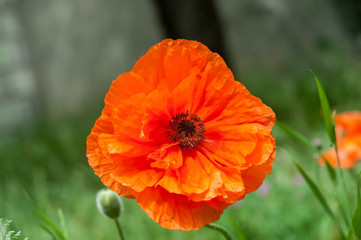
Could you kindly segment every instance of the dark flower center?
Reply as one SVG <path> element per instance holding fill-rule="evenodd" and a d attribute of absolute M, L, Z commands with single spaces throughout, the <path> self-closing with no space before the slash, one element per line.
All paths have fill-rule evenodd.
<path fill-rule="evenodd" d="M 193 122 L 187 119 L 183 119 L 183 121 L 182 119 L 178 125 L 177 130 L 177 131 L 181 133 L 184 132 L 186 137 L 191 137 L 195 134 L 196 130 L 196 127 Z"/>
<path fill-rule="evenodd" d="M 186 112 L 175 114 L 177 115 L 173 116 L 169 122 L 168 129 L 166 132 L 167 136 L 171 138 L 174 142 L 178 141 L 181 148 L 185 148 L 189 147 L 194 149 L 204 138 L 205 127 L 203 121 L 195 114 L 189 114 L 189 111 L 184 111 Z"/>

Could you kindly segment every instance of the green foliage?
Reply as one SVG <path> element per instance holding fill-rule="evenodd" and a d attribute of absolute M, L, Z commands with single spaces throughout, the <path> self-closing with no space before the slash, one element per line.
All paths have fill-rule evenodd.
<path fill-rule="evenodd" d="M 9 227 L 12 221 L 13 220 L 7 220 L 6 218 L 5 222 L 1 217 L 0 220 L 0 240 L 12 240 L 19 239 L 21 234 L 21 231 L 15 232 L 17 231 L 9 230 L 8 229 Z M 27 236 L 24 240 L 28 240 Z"/>
<path fill-rule="evenodd" d="M 326 167 L 327 170 L 330 177 L 333 182 L 333 183 L 337 184 L 337 177 L 335 169 L 331 166 L 329 162 L 325 159 L 323 155 L 321 155 L 324 160 Z"/>
<path fill-rule="evenodd" d="M 63 233 L 59 228 L 55 226 L 55 224 L 48 219 L 41 211 L 37 210 L 36 211 L 36 212 L 41 218 L 45 223 L 45 225 L 43 224 L 41 224 L 41 228 L 43 229 L 52 236 L 54 240 L 67 240 L 67 239 Z"/>
<path fill-rule="evenodd" d="M 332 117 L 330 108 L 327 97 L 323 88 L 316 75 L 311 71 L 314 77 L 316 82 L 319 95 L 320 103 L 325 125 L 330 141 L 335 145 L 336 145 L 335 125 L 333 121 L 332 122 Z"/>
<path fill-rule="evenodd" d="M 54 223 L 46 217 L 44 213 L 37 208 L 33 203 L 29 195 L 28 195 L 25 190 L 24 193 L 25 197 L 29 200 L 32 205 L 33 208 L 37 215 L 43 220 L 45 224 L 40 224 L 41 228 L 50 235 L 51 235 L 54 240 L 67 240 L 67 239 L 61 230 L 57 227 L 56 227 Z M 63 215 L 62 210 L 58 210 L 59 217 L 61 221 L 61 224 L 63 228 L 63 231 L 66 232 L 65 220 Z"/>
<path fill-rule="evenodd" d="M 322 206 L 329 215 L 332 218 L 336 225 L 339 229 L 343 236 L 344 236 L 344 234 L 341 226 L 337 218 L 329 206 L 329 205 L 326 200 L 326 199 L 319 189 L 315 183 L 308 175 L 303 169 L 297 162 L 294 162 L 295 165 L 306 181 L 306 182 L 311 189 L 315 196 L 318 200 Z"/>
<path fill-rule="evenodd" d="M 247 239 L 242 231 L 237 224 L 232 218 L 228 217 L 228 219 L 231 224 L 233 228 L 236 232 L 239 240 L 247 240 Z"/>
<path fill-rule="evenodd" d="M 341 232 L 343 232 L 342 228 L 337 218 L 329 206 L 329 205 L 326 200 L 326 199 L 319 189 L 315 183 L 304 170 L 299 163 L 295 162 L 294 163 L 296 167 L 300 173 L 304 178 L 306 182 L 311 189 L 317 199 L 325 210 L 333 220 Z M 305 137 L 301 134 L 297 132 L 297 131 L 278 121 L 277 126 L 279 127 L 295 139 L 317 153 L 320 153 L 318 149 Z M 326 165 L 330 176 L 334 181 L 336 177 L 334 169 L 331 167 L 329 163 L 325 160 Z M 323 101 L 323 102 L 328 100 L 327 99 L 323 91 L 322 86 L 318 84 L 319 88 L 319 92 L 323 92 L 324 96 L 322 97 Z M 317 83 L 318 81 L 315 75 Z"/>
<path fill-rule="evenodd" d="M 330 141 L 333 143 L 336 154 L 338 164 L 337 179 L 340 183 L 339 185 L 341 190 L 338 194 L 339 201 L 341 206 L 341 210 L 345 220 L 347 226 L 352 232 L 354 231 L 351 218 L 351 208 L 349 203 L 344 180 L 343 171 L 340 166 L 340 162 L 339 158 L 337 145 L 336 141 L 335 126 L 335 121 L 336 113 L 334 112 L 332 117 L 330 108 L 325 91 L 324 90 L 316 75 L 311 71 L 316 81 L 317 86 L 321 105 L 321 109 L 322 111 L 326 129 L 328 133 Z M 329 174 L 332 176 L 332 173 Z"/>
<path fill-rule="evenodd" d="M 303 144 L 313 151 L 317 151 L 316 145 L 315 147 L 305 136 L 304 136 L 298 132 L 291 128 L 279 121 L 277 121 L 276 126 L 277 126 L 287 133 L 292 137 L 297 140 L 301 143 Z"/>
<path fill-rule="evenodd" d="M 357 235 L 360 240 L 361 238 L 361 173 L 360 171 L 358 178 L 357 191 L 357 207 L 354 214 L 353 219 L 353 225 L 355 230 L 355 234 Z"/>
<path fill-rule="evenodd" d="M 303 144 L 311 150 L 319 155 L 323 157 L 322 154 L 322 153 L 319 148 L 314 145 L 304 136 L 300 133 L 286 125 L 279 121 L 277 121 L 276 125 L 292 137 L 302 144 Z M 330 177 L 335 184 L 336 182 L 336 173 L 334 169 L 329 163 L 326 159 L 324 159 L 326 167 Z"/>
<path fill-rule="evenodd" d="M 360 220 L 361 216 L 360 201 L 360 184 L 358 181 L 357 198 L 357 208 L 351 221 L 351 209 L 344 178 L 343 171 L 340 166 L 335 130 L 335 123 L 332 119 L 336 119 L 336 113 L 334 112 L 332 117 L 326 94 L 321 84 L 315 74 L 311 71 L 316 81 L 321 105 L 321 109 L 323 114 L 325 126 L 330 140 L 333 144 L 335 149 L 338 163 L 337 173 L 330 165 L 318 148 L 311 148 L 317 152 L 319 156 L 323 157 L 330 177 L 332 180 L 340 208 L 340 211 L 347 229 L 347 234 L 344 232 L 339 220 L 330 207 L 324 195 L 320 192 L 319 187 L 315 183 L 303 169 L 300 164 L 294 162 L 297 168 L 304 178 L 314 194 L 328 214 L 329 214 L 339 229 L 340 230 L 342 239 L 353 240 L 360 237 L 358 228 L 361 228 Z M 291 136 L 310 148 L 311 143 L 304 137 L 296 131 L 283 124 L 279 124 L 279 127 Z M 342 191 L 336 191 L 340 189 Z"/>

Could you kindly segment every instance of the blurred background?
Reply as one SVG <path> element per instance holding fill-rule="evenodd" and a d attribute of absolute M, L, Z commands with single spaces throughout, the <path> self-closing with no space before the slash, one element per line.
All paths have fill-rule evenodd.
<path fill-rule="evenodd" d="M 50 239 L 39 226 L 41 222 L 22 192 L 27 191 L 34 202 L 50 219 L 59 224 L 58 209 L 63 211 L 70 239 L 112 239 L 116 237 L 115 225 L 97 212 L 94 199 L 97 191 L 103 187 L 89 166 L 85 154 L 86 138 L 103 107 L 103 99 L 112 81 L 120 74 L 131 70 L 135 62 L 153 45 L 166 38 L 183 38 L 200 41 L 224 58 L 238 80 L 265 103 L 273 108 L 279 120 L 300 131 L 311 139 L 319 139 L 325 141 L 325 150 L 329 145 L 322 123 L 316 86 L 309 69 L 314 71 L 323 84 L 332 107 L 339 112 L 347 110 L 361 110 L 361 0 L 291 0 L 287 1 L 277 0 L 196 0 L 87 0 L 0 0 L 0 218 L 13 219 L 12 227 L 32 239 Z M 257 192 L 247 195 L 246 199 L 228 208 L 219 223 L 231 229 L 227 216 L 232 217 L 239 225 L 249 239 L 339 239 L 336 229 L 292 164 L 292 160 L 297 160 L 322 184 L 324 191 L 332 196 L 328 179 L 312 154 L 276 128 L 274 130 L 278 148 L 274 171 Z M 208 230 L 185 232 L 165 230 L 148 218 L 133 200 L 125 200 L 125 211 L 120 220 L 129 239 L 219 239 L 218 234 Z M 348 173 L 350 178 L 355 170 Z"/>

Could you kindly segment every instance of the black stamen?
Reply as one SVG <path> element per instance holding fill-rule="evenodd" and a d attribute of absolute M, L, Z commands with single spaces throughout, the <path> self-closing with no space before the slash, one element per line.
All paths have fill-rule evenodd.
<path fill-rule="evenodd" d="M 180 147 L 185 148 L 189 147 L 194 148 L 204 139 L 204 135 L 205 129 L 203 121 L 195 114 L 189 114 L 189 111 L 185 111 L 185 112 L 177 114 L 170 119 L 168 127 L 169 130 L 165 132 L 172 140 L 180 142 Z"/>

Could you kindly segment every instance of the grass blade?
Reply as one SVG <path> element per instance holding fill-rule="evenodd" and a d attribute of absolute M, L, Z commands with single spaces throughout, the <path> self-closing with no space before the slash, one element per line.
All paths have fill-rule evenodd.
<path fill-rule="evenodd" d="M 289 127 L 281 122 L 277 121 L 276 123 L 276 127 L 277 126 L 287 133 L 292 137 L 297 140 L 301 143 L 305 145 L 314 151 L 318 152 L 317 148 L 305 137 L 295 130 Z"/>
<path fill-rule="evenodd" d="M 51 235 L 52 239 L 52 240 L 56 240 L 57 239 L 55 235 L 49 228 L 42 224 L 40 224 L 40 227 L 46 232 L 50 235 Z"/>
<path fill-rule="evenodd" d="M 319 96 L 321 107 L 322 112 L 325 124 L 326 129 L 330 140 L 335 146 L 336 144 L 336 137 L 335 133 L 334 124 L 332 120 L 332 117 L 330 108 L 327 97 L 323 88 L 320 82 L 315 74 L 311 71 L 311 72 L 313 75 L 317 85 Z"/>
<path fill-rule="evenodd" d="M 63 212 L 61 208 L 58 209 L 58 214 L 60 222 L 61 229 L 65 238 L 68 239 L 68 233 L 65 221 L 65 218 Z"/>
<path fill-rule="evenodd" d="M 355 230 L 355 234 L 357 235 L 360 240 L 361 238 L 361 172 L 360 172 L 358 177 L 357 192 L 357 207 L 353 217 L 352 222 L 353 225 Z"/>
<path fill-rule="evenodd" d="M 303 169 L 297 162 L 294 162 L 294 163 L 298 170 L 304 178 L 307 184 L 308 184 L 316 198 L 317 198 L 326 211 L 330 216 L 333 220 L 341 232 L 343 239 L 345 235 L 340 224 L 338 220 L 331 209 L 330 208 L 324 196 L 320 191 L 316 184 L 314 182 Z"/>
<path fill-rule="evenodd" d="M 230 222 L 237 234 L 239 240 L 247 240 L 247 238 L 245 236 L 242 231 L 237 224 L 232 218 L 228 217 L 229 222 Z"/>
<path fill-rule="evenodd" d="M 356 237 L 352 231 L 350 230 L 346 239 L 347 240 L 359 240 L 357 239 L 356 238 Z"/>
<path fill-rule="evenodd" d="M 66 240 L 66 239 L 62 232 L 47 218 L 40 210 L 36 209 L 35 208 L 36 213 L 40 216 L 47 225 L 47 226 L 51 228 L 61 240 Z"/>
<path fill-rule="evenodd" d="M 335 169 L 333 168 L 323 155 L 320 156 L 323 158 L 323 159 L 325 163 L 326 167 L 327 170 L 331 179 L 334 183 L 337 183 L 337 177 Z"/>
<path fill-rule="evenodd" d="M 335 184 L 336 182 L 336 172 L 335 170 L 324 157 L 319 149 L 314 145 L 305 137 L 301 134 L 295 130 L 289 127 L 281 122 L 277 121 L 276 123 L 276 127 L 277 126 L 287 133 L 292 137 L 309 148 L 315 152 L 316 152 L 324 159 L 327 171 L 328 171 L 330 177 Z"/>
<path fill-rule="evenodd" d="M 56 236 L 57 236 L 62 240 L 67 240 L 67 239 L 61 231 L 36 207 L 33 202 L 31 198 L 24 188 L 22 190 L 25 196 L 28 200 L 32 206 L 34 210 L 37 214 L 46 224 L 49 228 L 47 228 L 45 225 L 41 225 L 42 229 L 49 233 L 49 232 L 53 233 L 48 229 L 50 228 L 51 229 L 55 232 Z M 47 230 L 44 229 L 46 228 Z"/>
<path fill-rule="evenodd" d="M 320 82 L 315 74 L 311 71 L 316 81 L 317 86 L 323 115 L 326 129 L 328 133 L 330 141 L 333 143 L 336 153 L 338 165 L 338 176 L 341 184 L 342 196 L 340 196 L 340 204 L 346 208 L 345 212 L 346 214 L 346 223 L 349 228 L 350 226 L 352 231 L 354 227 L 351 222 L 352 222 L 350 206 L 347 196 L 346 187 L 344 180 L 342 169 L 341 170 L 336 139 L 335 128 L 335 124 L 333 120 L 331 119 L 334 118 L 335 120 L 336 115 L 334 111 L 333 115 L 332 117 L 330 107 L 324 90 Z"/>

